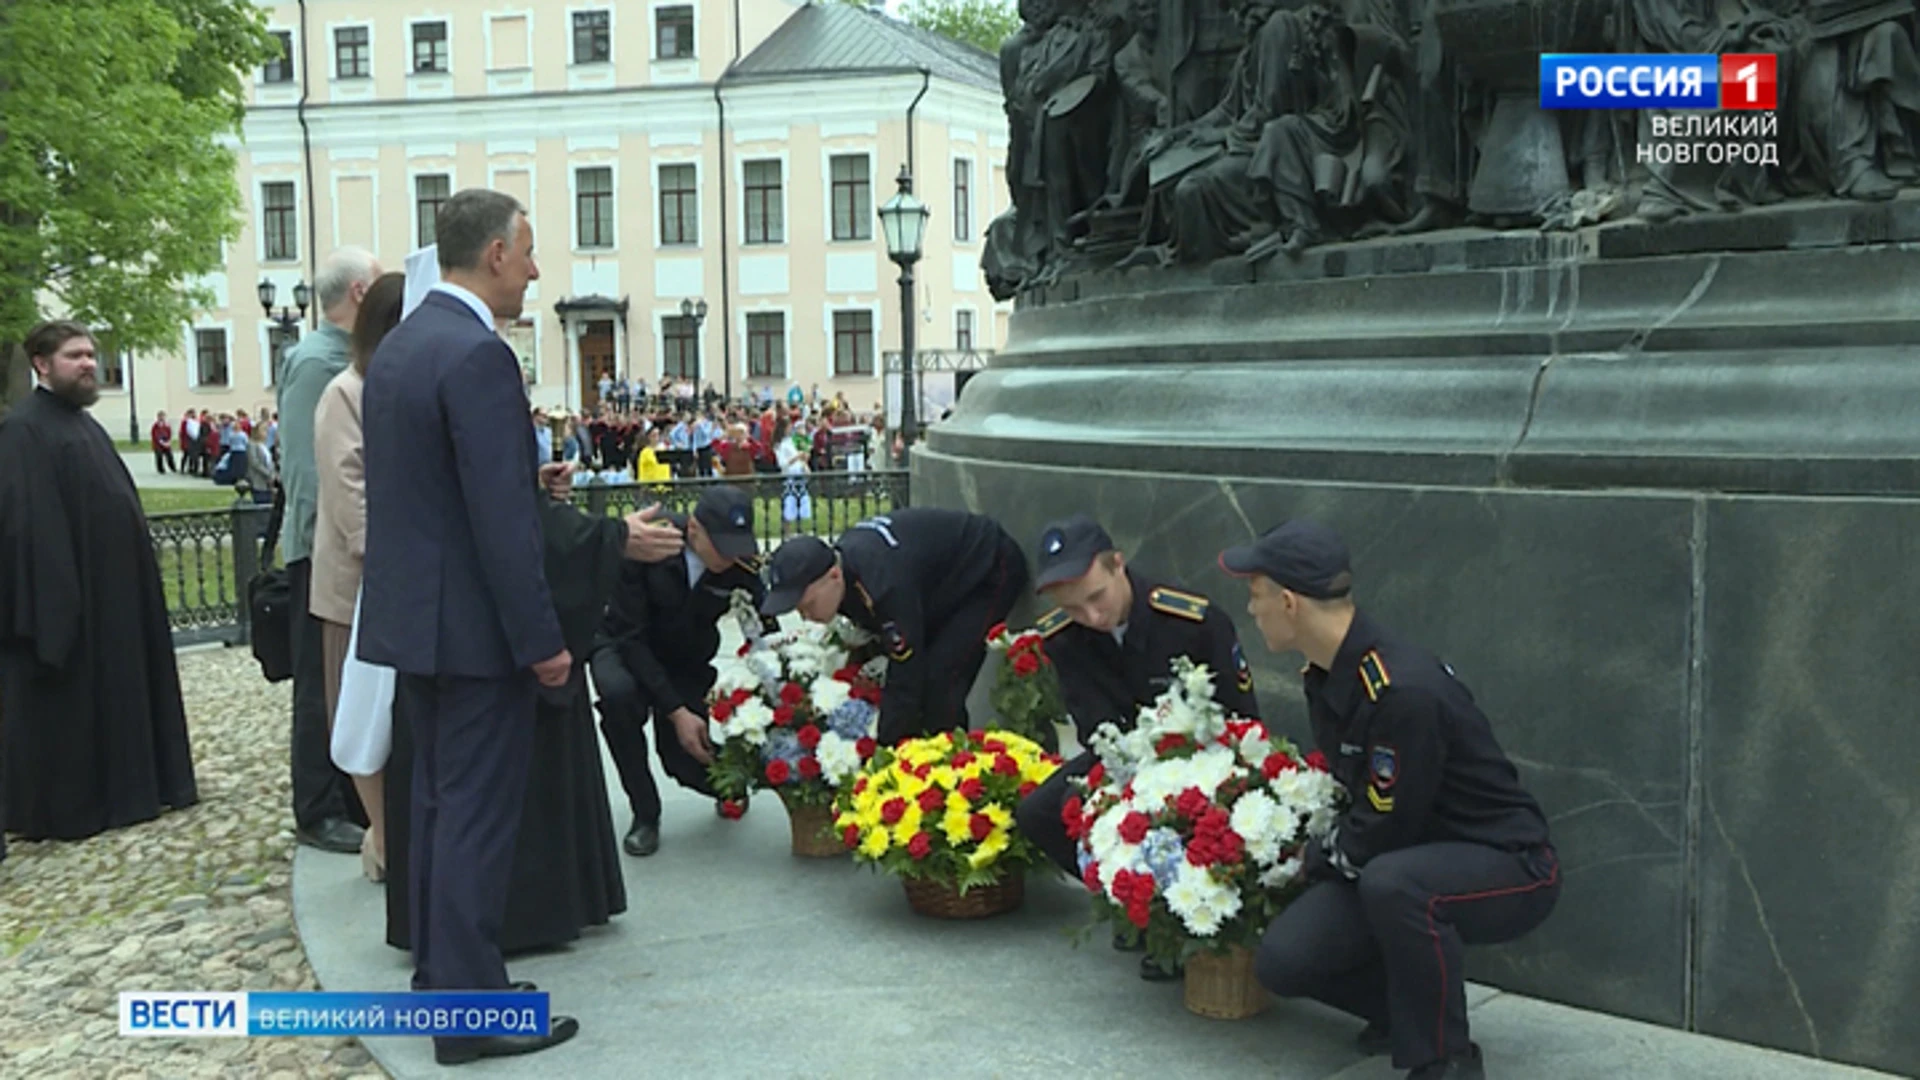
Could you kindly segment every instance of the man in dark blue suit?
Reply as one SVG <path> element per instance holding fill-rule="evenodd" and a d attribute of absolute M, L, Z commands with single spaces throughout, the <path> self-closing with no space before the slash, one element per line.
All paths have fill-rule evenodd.
<path fill-rule="evenodd" d="M 511 990 L 498 942 L 531 758 L 537 686 L 564 686 L 572 667 L 546 582 L 534 440 L 519 361 L 495 331 L 496 321 L 519 317 L 526 285 L 537 277 L 531 225 L 518 201 L 501 193 L 468 189 L 450 199 L 437 218 L 441 279 L 417 309 L 385 338 L 369 365 L 364 401 L 367 532 L 359 658 L 399 671 L 395 705 L 410 717 L 415 745 L 411 823 L 411 933 L 418 990 Z M 574 1018 L 554 1016 L 549 1035 L 435 1040 L 441 1065 L 536 1051 L 569 1040 L 579 1029 Z"/>

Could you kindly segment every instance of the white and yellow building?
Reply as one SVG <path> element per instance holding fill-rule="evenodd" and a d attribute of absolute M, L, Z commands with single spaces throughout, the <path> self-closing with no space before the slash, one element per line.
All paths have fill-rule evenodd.
<path fill-rule="evenodd" d="M 900 347 L 900 292 L 874 210 L 893 194 L 900 166 L 911 162 L 916 194 L 932 211 L 916 292 L 919 349 L 992 350 L 1004 339 L 1008 310 L 988 296 L 978 265 L 986 224 L 1006 207 L 1004 120 L 995 59 L 863 7 L 762 0 L 311 0 L 265 6 L 290 59 L 254 72 L 237 173 L 246 219 L 222 273 L 205 282 L 216 302 L 182 331 L 181 356 L 138 360 L 135 403 L 104 398 L 96 411 L 116 430 L 116 411 L 253 410 L 271 401 L 280 332 L 262 311 L 257 286 L 272 281 L 281 307 L 332 248 L 363 245 L 392 270 L 431 239 L 436 208 L 451 192 L 480 185 L 512 193 L 530 208 L 541 272 L 513 338 L 540 404 L 591 405 L 601 369 L 653 384 L 666 374 L 724 388 L 841 391 L 861 409 L 882 399 L 883 354 Z M 706 301 L 704 321 L 681 316 L 686 301 Z"/>

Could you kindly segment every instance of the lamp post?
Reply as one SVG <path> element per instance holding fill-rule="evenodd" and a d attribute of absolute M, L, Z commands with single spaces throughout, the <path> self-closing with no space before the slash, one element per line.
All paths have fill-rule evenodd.
<path fill-rule="evenodd" d="M 702 330 L 709 309 L 707 301 L 701 299 L 683 299 L 680 306 L 680 311 L 683 318 L 693 323 L 695 334 L 696 363 L 694 397 L 697 401 L 700 394 L 699 375 L 703 373 L 704 345 Z"/>
<path fill-rule="evenodd" d="M 913 266 L 921 257 L 926 223 L 931 211 L 912 194 L 912 175 L 904 164 L 897 179 L 897 193 L 878 210 L 890 259 L 900 267 L 901 309 L 902 406 L 899 420 L 902 446 L 900 460 L 903 465 L 908 459 L 918 424 L 915 342 Z"/>
<path fill-rule="evenodd" d="M 312 301 L 311 289 L 303 279 L 293 287 L 293 298 L 298 310 L 282 306 L 276 314 L 274 307 L 277 290 L 275 283 L 269 279 L 262 279 L 258 285 L 256 292 L 266 318 L 280 330 L 283 336 L 293 333 L 304 320 Z M 279 356 L 270 357 L 275 384 L 280 381 Z"/>

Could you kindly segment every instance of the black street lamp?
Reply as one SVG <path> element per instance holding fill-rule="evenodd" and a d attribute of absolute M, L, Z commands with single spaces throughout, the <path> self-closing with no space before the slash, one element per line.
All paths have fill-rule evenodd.
<path fill-rule="evenodd" d="M 913 266 L 921 257 L 926 224 L 931 211 L 912 194 L 912 175 L 904 164 L 898 176 L 896 194 L 878 210 L 890 259 L 900 267 L 901 308 L 902 405 L 899 420 L 902 446 L 900 460 L 903 465 L 908 460 L 918 424 L 915 343 Z"/>
<path fill-rule="evenodd" d="M 703 326 L 709 310 L 708 302 L 702 299 L 683 299 L 680 306 L 680 311 L 683 318 L 693 323 L 695 344 L 695 388 L 694 393 L 697 400 L 700 393 L 699 383 L 704 372 L 703 353 Z M 730 395 L 730 377 L 728 381 Z"/>
<path fill-rule="evenodd" d="M 292 332 L 304 320 L 312 300 L 310 287 L 303 280 L 294 286 L 293 298 L 298 309 L 297 314 L 293 308 L 283 307 L 276 313 L 273 308 L 277 291 L 275 282 L 264 278 L 257 286 L 257 295 L 266 317 L 284 331 Z"/>

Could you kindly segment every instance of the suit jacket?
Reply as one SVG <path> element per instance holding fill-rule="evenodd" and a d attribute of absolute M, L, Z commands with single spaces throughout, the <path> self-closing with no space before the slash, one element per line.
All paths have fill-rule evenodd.
<path fill-rule="evenodd" d="M 662 714 L 684 706 L 704 716 L 704 699 L 716 679 L 712 663 L 721 642 L 720 620 L 728 613 L 734 590 L 747 590 L 757 608 L 765 593 L 758 560 L 743 561 L 719 574 L 704 571 L 697 585 L 690 583 L 687 559 L 676 557 L 657 563 L 627 562 L 606 614 L 592 664 L 595 682 L 604 698 L 633 700 Z M 777 622 L 763 618 L 761 628 L 766 633 L 779 632 Z M 684 529 L 684 517 L 672 518 Z"/>
<path fill-rule="evenodd" d="M 504 679 L 562 651 L 564 642 L 545 578 L 536 459 L 520 365 L 509 346 L 458 299 L 436 291 L 384 339 L 369 363 L 362 408 L 367 516 L 360 659 L 412 674 Z"/>

